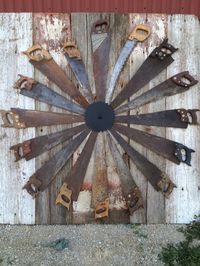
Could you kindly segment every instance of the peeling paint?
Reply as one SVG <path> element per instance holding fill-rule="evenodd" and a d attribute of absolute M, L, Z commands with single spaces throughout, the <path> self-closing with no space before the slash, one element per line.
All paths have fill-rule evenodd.
<path fill-rule="evenodd" d="M 70 19 L 69 15 L 65 14 L 56 14 L 58 13 L 50 14 L 43 14 L 39 13 L 34 16 L 35 23 L 34 24 L 34 29 L 36 34 L 34 37 L 35 43 L 37 43 L 42 44 L 44 48 L 49 50 L 60 51 L 63 43 L 67 40 L 71 38 L 70 25 Z"/>
<path fill-rule="evenodd" d="M 73 202 L 73 211 L 76 212 L 89 212 L 91 209 L 91 192 L 87 191 L 81 191 L 79 195 L 78 200 L 75 202 Z"/>

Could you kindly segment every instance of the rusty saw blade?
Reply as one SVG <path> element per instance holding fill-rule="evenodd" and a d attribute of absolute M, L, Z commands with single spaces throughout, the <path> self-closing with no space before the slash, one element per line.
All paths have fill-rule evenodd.
<path fill-rule="evenodd" d="M 24 157 L 27 161 L 38 156 L 39 155 L 51 149 L 55 146 L 66 141 L 67 140 L 73 137 L 82 131 L 86 129 L 86 127 L 83 123 L 83 125 L 77 126 L 78 127 L 69 128 L 65 130 L 50 134 L 30 139 L 12 146 L 10 149 L 14 151 L 14 153 L 16 160 L 14 161 L 18 161 Z"/>
<path fill-rule="evenodd" d="M 76 44 L 72 41 L 67 41 L 63 46 L 63 51 L 66 58 L 73 72 L 81 87 L 81 89 L 82 93 L 87 100 L 90 104 L 94 101 L 90 85 L 85 65 L 81 57 L 80 52 L 78 49 Z"/>
<path fill-rule="evenodd" d="M 115 122 L 118 123 L 134 124 L 152 126 L 166 127 L 183 128 L 187 128 L 189 123 L 190 124 L 197 125 L 197 117 L 196 112 L 200 110 L 196 109 L 187 109 L 189 110 L 183 109 L 172 109 L 174 110 L 169 110 L 158 112 L 151 113 L 147 114 L 134 115 L 118 116 L 115 117 Z"/>
<path fill-rule="evenodd" d="M 86 129 L 75 138 L 71 140 L 65 145 L 63 149 L 58 152 L 48 161 L 32 175 L 29 179 L 29 180 L 24 187 L 24 189 L 26 189 L 28 193 L 34 197 L 36 197 L 39 193 L 40 192 L 44 191 L 48 186 L 54 179 L 56 175 L 62 168 L 76 150 L 87 136 L 91 130 L 87 129 Z"/>
<path fill-rule="evenodd" d="M 174 60 L 171 56 L 177 49 L 175 48 L 170 44 L 169 45 L 166 38 L 160 45 L 161 46 L 156 47 L 153 51 L 147 58 L 141 66 L 136 73 L 127 84 L 124 88 L 116 97 L 112 102 L 111 105 L 113 109 L 117 108 L 120 105 L 126 100 L 143 87 L 152 79 L 169 66 Z"/>
<path fill-rule="evenodd" d="M 68 78 L 64 72 L 54 60 L 48 51 L 42 48 L 40 45 L 36 44 L 31 47 L 26 51 L 22 52 L 28 56 L 30 63 L 46 76 L 48 79 L 54 83 L 71 97 L 78 103 L 85 108 L 87 108 L 89 104 L 77 88 Z"/>
<path fill-rule="evenodd" d="M 122 191 L 126 201 L 129 211 L 131 215 L 137 210 L 142 207 L 143 207 L 143 201 L 141 193 L 132 176 L 120 153 L 120 152 L 110 135 L 110 134 L 107 133 L 107 138 L 109 147 L 113 158 L 115 162 L 116 170 L 119 176 L 122 188 Z"/>
<path fill-rule="evenodd" d="M 92 181 L 92 205 L 95 209 L 95 219 L 99 219 L 106 218 L 108 217 L 109 209 L 109 203 L 108 186 L 107 171 L 106 158 L 105 141 L 105 137 L 104 135 L 101 131 L 98 135 L 95 148 L 95 168 L 94 166 L 95 172 Z"/>
<path fill-rule="evenodd" d="M 129 56 L 134 49 L 138 43 L 138 42 L 142 42 L 148 38 L 150 34 L 150 27 L 146 25 L 137 25 L 129 36 L 128 39 L 125 44 L 121 51 L 119 56 L 113 69 L 112 72 L 111 78 L 109 84 L 106 95 L 106 103 L 110 104 L 117 81 L 119 77 L 119 75 L 123 68 Z"/>
<path fill-rule="evenodd" d="M 80 114 L 84 114 L 86 110 L 82 107 L 65 98 L 65 97 L 55 92 L 51 89 L 49 88 L 45 85 L 36 81 L 33 79 L 25 76 L 19 75 L 20 77 L 15 84 L 14 88 L 19 89 L 21 94 L 23 95 L 48 104 L 51 105 L 76 113 Z"/>
<path fill-rule="evenodd" d="M 11 111 L 1 110 L 0 111 L 2 118 L 4 124 L 1 126 L 6 127 L 13 127 L 18 129 L 30 127 L 48 126 L 53 125 L 69 124 L 74 123 L 83 122 L 85 121 L 83 116 L 81 116 L 69 114 L 50 112 L 31 110 L 16 108 L 11 108 Z"/>
<path fill-rule="evenodd" d="M 93 24 L 91 31 L 91 35 L 93 63 L 93 70 L 95 83 L 96 95 L 96 100 L 99 101 L 104 101 L 105 99 L 106 86 L 108 69 L 109 58 L 110 42 L 110 33 L 109 24 L 107 20 L 102 19 L 97 21 Z"/>
<path fill-rule="evenodd" d="M 131 110 L 136 109 L 134 108 L 140 107 L 151 102 L 153 102 L 163 98 L 164 97 L 170 96 L 185 92 L 186 91 L 191 87 L 195 85 L 198 81 L 193 78 L 189 73 L 190 72 L 186 71 L 175 75 L 167 80 L 151 89 L 132 100 L 126 104 L 123 105 L 119 107 L 115 110 L 115 113 L 118 114 Z"/>
<path fill-rule="evenodd" d="M 145 147 L 149 149 L 163 157 L 177 164 L 180 164 L 180 162 L 183 162 L 190 166 L 191 166 L 191 153 L 195 151 L 191 149 L 180 143 L 176 142 L 151 134 L 132 128 L 127 127 L 120 125 L 114 125 L 114 129 L 120 133 L 124 135 Z"/>
<path fill-rule="evenodd" d="M 69 174 L 65 179 L 63 184 L 60 189 L 60 191 L 58 195 L 56 200 L 56 204 L 61 204 L 69 210 L 72 201 L 77 201 L 84 179 L 87 169 L 92 153 L 93 149 L 97 136 L 98 133 L 92 131 L 79 157 L 74 165 L 71 169 L 70 173 Z"/>
<path fill-rule="evenodd" d="M 114 129 L 110 130 L 111 133 L 124 150 L 125 150 L 133 162 L 141 172 L 148 180 L 151 184 L 157 191 L 161 191 L 165 197 L 168 197 L 171 192 L 172 192 L 174 187 L 176 187 L 174 183 L 170 180 L 168 176 L 143 156 L 129 145 Z"/>

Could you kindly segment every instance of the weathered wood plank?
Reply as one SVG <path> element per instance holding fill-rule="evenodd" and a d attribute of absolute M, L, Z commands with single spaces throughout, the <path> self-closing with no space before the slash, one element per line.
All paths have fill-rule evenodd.
<path fill-rule="evenodd" d="M 147 42 L 138 45 L 132 54 L 130 59 L 121 75 L 115 91 L 115 95 L 123 88 L 129 78 L 137 69 L 151 51 L 166 34 L 172 44 L 180 49 L 173 56 L 176 60 L 170 67 L 141 90 L 139 94 L 145 91 L 169 77 L 181 71 L 188 70 L 200 81 L 199 54 L 200 38 L 198 33 L 200 28 L 198 19 L 193 16 L 176 15 L 172 16 L 158 15 L 148 15 L 130 14 L 128 22 L 128 15 L 114 14 L 72 14 L 71 17 L 73 38 L 76 39 L 87 67 L 93 92 L 94 88 L 92 69 L 90 38 L 90 30 L 92 23 L 102 16 L 107 16 L 111 24 L 112 34 L 109 75 L 128 34 L 129 28 L 145 22 L 153 27 L 153 33 Z M 28 179 L 35 171 L 35 160 L 14 163 L 14 156 L 9 150 L 10 146 L 35 136 L 35 128 L 21 130 L 0 128 L 0 144 L 1 152 L 0 159 L 3 166 L 1 174 L 0 187 L 1 191 L 0 198 L 0 223 L 31 224 L 35 223 L 42 224 L 71 223 L 83 223 L 94 222 L 94 214 L 91 205 L 91 198 L 92 176 L 94 172 L 94 155 L 92 158 L 87 171 L 83 187 L 78 200 L 74 205 L 75 212 L 72 217 L 65 217 L 66 213 L 65 209 L 55 205 L 55 199 L 63 179 L 69 171 L 70 163 L 64 167 L 50 187 L 36 201 L 36 214 L 34 200 L 22 188 Z M 35 70 L 36 74 L 26 58 L 20 54 L 34 43 L 39 43 L 45 48 L 49 49 L 55 60 L 71 77 L 76 82 L 67 65 L 66 60 L 60 50 L 60 45 L 71 35 L 70 28 L 70 18 L 68 14 L 34 14 L 33 23 L 31 14 L 22 14 L 0 14 L 0 35 L 1 49 L 0 53 L 2 61 L 0 68 L 2 74 L 0 90 L 0 109 L 7 109 L 17 107 L 31 109 L 35 108 L 35 102 L 31 99 L 19 95 L 12 87 L 19 73 L 34 77 L 64 95 L 61 90 L 51 83 L 41 74 Z M 188 223 L 194 215 L 200 213 L 200 169 L 199 165 L 200 153 L 200 144 L 199 127 L 189 126 L 187 130 L 179 129 L 167 129 L 142 127 L 137 126 L 139 129 L 180 142 L 192 148 L 196 151 L 192 156 L 192 167 L 182 164 L 178 166 L 162 159 L 148 150 L 132 141 L 130 143 L 138 150 L 161 169 L 166 171 L 172 180 L 176 183 L 177 187 L 165 202 L 161 194 L 156 192 L 137 169 L 131 161 L 130 163 L 131 173 L 142 192 L 143 198 L 146 203 L 144 210 L 138 210 L 131 218 L 132 222 L 160 223 L 165 221 L 164 213 L 168 223 Z M 118 222 L 126 223 L 130 219 L 120 210 L 125 209 L 125 203 L 120 188 L 120 183 L 111 154 L 106 146 L 108 173 L 111 201 L 111 213 L 109 223 Z M 144 106 L 136 111 L 142 113 L 182 107 L 187 108 L 200 108 L 198 85 L 186 93 Z M 36 160 L 37 169 L 63 146 L 59 145 L 51 151 L 39 156 Z M 38 127 L 36 135 L 42 135 L 66 128 L 66 126 Z M 61 112 L 66 111 L 37 102 L 35 109 Z M 83 144 L 74 155 L 73 162 L 75 162 L 82 149 Z"/>
<path fill-rule="evenodd" d="M 61 46 L 70 36 L 70 18 L 68 14 L 58 14 L 54 13 L 52 14 L 35 13 L 33 16 L 33 40 L 34 44 L 39 44 L 46 49 L 49 50 L 54 59 L 62 69 L 64 69 L 67 73 L 67 62 L 64 56 L 61 51 Z M 60 206 L 55 204 L 55 200 L 56 198 L 63 180 L 69 170 L 70 164 L 68 163 L 58 174 L 56 178 L 47 190 L 40 194 L 36 201 L 36 224 L 60 224 L 65 223 L 65 210 Z M 58 151 L 62 148 L 62 145 L 58 145 L 58 146 L 52 149 L 52 150 L 41 155 L 36 159 L 36 163 L 37 169 L 46 161 Z M 54 90 L 62 95 L 67 96 L 66 94 L 61 91 L 58 87 L 51 82 L 48 81 L 46 77 L 39 72 L 40 71 L 35 70 L 35 79 L 47 85 Z M 66 126 L 53 126 L 49 127 L 41 127 L 36 130 L 36 134 L 37 136 L 59 131 L 68 127 Z M 40 110 L 64 113 L 67 112 L 58 108 L 52 106 L 52 107 L 44 103 L 36 102 L 36 109 Z"/>
<path fill-rule="evenodd" d="M 35 170 L 35 159 L 28 162 L 22 160 L 16 163 L 14 161 L 14 154 L 8 149 L 13 145 L 35 136 L 35 131 L 33 128 L 21 130 L 6 128 L 0 128 L 0 159 L 1 165 L 0 192 L 0 223 L 21 224 L 33 224 L 35 221 L 35 202 L 26 191 L 22 190 L 23 185 L 25 184 L 29 177 Z M 1 76 L 0 85 L 0 109 L 9 109 L 12 107 L 17 107 L 31 109 L 35 108 L 34 100 L 30 99 L 18 94 L 13 88 L 14 82 L 18 79 L 17 75 L 20 73 L 24 75 L 31 76 L 33 75 L 33 70 L 32 66 L 27 64 L 26 58 L 20 54 L 28 47 L 32 45 L 32 14 L 28 13 L 0 13 L 0 42 L 1 46 L 0 53 L 1 62 L 0 67 Z"/>
<path fill-rule="evenodd" d="M 95 20 L 95 16 L 98 20 L 98 14 L 91 14 L 81 13 L 83 14 L 71 13 L 71 24 L 72 38 L 76 41 L 81 53 L 81 56 L 85 64 L 93 94 L 95 93 L 92 65 L 91 51 L 90 34 L 90 30 L 92 25 Z M 92 154 L 86 173 L 82 188 L 77 201 L 73 203 L 73 207 L 70 214 L 68 213 L 67 221 L 71 219 L 69 218 L 72 217 L 71 223 L 79 224 L 80 222 L 87 223 L 87 214 L 91 212 L 91 198 L 92 182 L 92 178 L 94 171 L 94 157 Z M 73 164 L 75 163 L 83 148 L 85 144 L 86 140 L 80 146 L 73 156 Z"/>
<path fill-rule="evenodd" d="M 107 142 L 106 149 L 106 157 L 108 170 L 107 170 L 109 186 L 110 206 L 111 212 L 117 211 L 120 213 L 121 211 L 121 219 L 122 223 L 126 223 L 130 222 L 130 219 L 125 200 L 123 196 L 121 187 L 120 178 L 117 173 L 115 163 L 110 150 Z M 109 82 L 114 66 L 123 46 L 124 46 L 130 31 L 129 18 L 128 14 L 115 14 L 110 17 L 110 21 L 112 33 L 111 38 L 111 48 L 109 60 L 109 65 L 108 82 Z M 120 75 L 114 91 L 113 98 L 124 88 L 127 83 L 129 79 L 129 61 L 127 61 Z M 115 216 L 113 216 L 113 222 L 119 222 L 117 216 L 115 221 Z M 124 151 L 118 145 L 120 151 L 123 157 Z"/>
<path fill-rule="evenodd" d="M 166 221 L 169 223 L 187 223 L 192 220 L 194 215 L 200 213 L 200 192 L 199 188 L 200 184 L 200 141 L 199 126 L 189 126 L 186 130 L 179 129 L 172 129 L 168 128 L 165 135 L 169 138 L 182 143 L 185 145 L 190 147 L 196 151 L 192 156 L 192 166 L 190 167 L 185 164 L 182 164 L 178 166 L 173 164 L 174 163 L 167 162 L 166 167 L 167 172 L 177 186 L 177 187 L 166 202 Z M 171 16 L 168 16 L 168 35 L 170 42 L 180 49 L 173 55 L 175 61 L 168 69 L 167 74 L 168 78 L 176 73 L 187 70 L 200 81 L 200 68 L 199 64 L 200 58 L 199 50 L 200 44 L 200 34 L 199 36 L 200 27 L 198 18 L 194 16 L 178 15 Z M 183 108 L 195 108 L 200 109 L 199 85 L 194 86 L 186 93 L 171 97 L 166 100 L 166 109 Z"/>
<path fill-rule="evenodd" d="M 157 192 L 148 181 L 147 188 L 147 223 L 161 223 L 165 222 L 165 202 L 164 197 L 161 192 Z M 155 47 L 159 45 L 166 36 L 167 20 L 167 15 L 163 15 L 147 14 L 147 22 L 151 27 L 152 33 L 150 37 L 147 42 L 148 54 L 150 54 Z M 165 171 L 166 160 L 160 156 L 148 150 L 147 151 L 147 156 L 148 160 L 155 164 L 161 170 Z M 147 104 L 146 107 L 148 109 L 144 110 L 150 112 L 165 111 L 165 99 L 162 99 L 153 103 Z M 146 127 L 145 130 L 148 133 L 163 137 L 167 137 L 166 136 L 165 128 L 157 127 Z M 165 70 L 150 82 L 148 88 L 150 89 L 157 85 L 165 80 L 167 76 L 166 74 L 167 70 Z"/>
<path fill-rule="evenodd" d="M 131 173 L 136 183 L 141 191 L 144 203 L 144 208 L 139 209 L 133 214 L 131 218 L 131 222 L 136 223 L 146 223 L 147 219 L 147 208 L 146 204 L 147 192 L 147 181 L 145 177 L 139 172 L 137 168 L 131 160 L 130 162 L 130 167 Z M 131 55 L 130 60 L 130 76 L 131 78 L 146 58 L 148 55 L 147 47 L 147 43 L 145 42 L 143 43 L 138 43 L 137 47 L 136 47 Z M 144 24 L 146 21 L 146 14 L 138 15 L 140 14 L 131 14 L 129 15 L 130 19 L 130 27 L 133 29 L 136 25 L 140 24 Z M 131 140 L 130 145 L 132 146 L 139 152 L 146 157 L 147 149 L 142 147 L 142 146 Z M 146 111 L 148 111 L 146 106 L 145 106 L 140 109 L 134 110 L 129 113 L 131 114 L 135 114 L 136 112 L 141 113 L 146 113 Z M 148 90 L 148 86 L 146 86 L 143 88 L 137 93 L 132 96 L 131 99 L 136 97 L 138 95 L 147 90 Z M 136 126 L 137 128 L 141 130 L 145 130 L 145 126 Z M 135 126 L 131 124 L 131 127 L 135 128 Z"/>
<path fill-rule="evenodd" d="M 93 74 L 92 66 L 91 49 L 90 30 L 93 23 L 102 17 L 107 18 L 109 21 L 112 32 L 111 45 L 109 66 L 109 70 L 108 79 L 109 77 L 113 66 L 121 48 L 124 43 L 124 38 L 127 37 L 127 33 L 129 29 L 128 19 L 128 15 L 92 14 L 72 14 L 71 19 L 73 38 L 75 38 L 78 44 L 85 44 L 83 45 L 78 45 L 85 63 L 88 71 L 91 87 L 94 93 L 95 93 Z M 92 177 L 94 174 L 94 156 L 93 156 L 89 165 L 84 182 L 83 187 L 77 202 L 74 205 L 74 223 L 82 223 L 83 221 L 88 222 L 86 217 L 89 217 L 87 213 L 92 212 L 91 203 L 91 199 Z M 110 165 L 109 158 L 112 159 L 110 152 L 107 159 L 108 173 L 111 200 L 110 204 L 111 210 L 116 209 L 121 210 L 122 204 L 124 208 L 124 200 L 122 200 L 122 194 L 120 190 L 120 185 L 119 178 L 116 173 L 114 164 L 113 167 Z M 109 222 L 116 222 L 120 220 L 120 215 L 117 217 L 110 215 L 114 218 L 110 218 Z M 129 72 L 127 69 L 120 78 L 123 80 L 129 80 L 125 73 Z M 82 147 L 74 154 L 74 162 L 77 158 L 77 153 L 80 154 Z M 123 221 L 127 220 L 128 216 L 124 217 L 123 215 Z M 116 92 L 119 90 L 117 87 Z M 117 196 L 118 200 L 114 197 Z M 109 152 L 107 147 L 107 153 Z M 119 84 L 123 83 L 121 81 Z M 118 201 L 123 202 L 123 204 Z M 94 152 L 95 155 L 95 149 Z"/>

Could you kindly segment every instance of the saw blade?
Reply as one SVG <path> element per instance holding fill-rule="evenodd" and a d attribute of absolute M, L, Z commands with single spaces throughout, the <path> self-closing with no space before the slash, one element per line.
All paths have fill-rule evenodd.
<path fill-rule="evenodd" d="M 114 68 L 108 88 L 106 96 L 106 103 L 110 104 L 113 95 L 114 89 L 120 74 L 129 56 L 137 44 L 138 42 L 142 42 L 146 40 L 150 35 L 151 31 L 149 26 L 148 25 L 140 24 L 135 27 L 129 36 L 118 58 Z"/>
<path fill-rule="evenodd" d="M 127 40 L 124 46 L 121 51 L 120 55 L 119 56 L 112 72 L 112 73 L 108 88 L 106 95 L 106 103 L 108 103 L 109 104 L 111 102 L 115 86 L 117 82 L 119 75 L 123 68 L 129 56 L 135 47 L 137 43 L 137 41 L 135 41 Z"/>
<path fill-rule="evenodd" d="M 38 156 L 39 155 L 51 149 L 57 145 L 64 142 L 80 133 L 82 131 L 86 129 L 86 126 L 83 124 L 76 127 L 68 128 L 62 131 L 56 132 L 54 133 L 41 136 L 27 140 L 22 143 L 19 143 L 11 147 L 10 150 L 13 150 L 16 160 L 14 161 L 18 161 L 24 157 L 27 161 Z"/>
<path fill-rule="evenodd" d="M 95 22 L 92 27 L 91 34 L 92 49 L 93 63 L 93 70 L 95 83 L 96 95 L 96 100 L 99 101 L 104 101 L 105 99 L 106 85 L 107 81 L 108 67 L 109 62 L 110 40 L 110 33 L 109 24 L 107 20 L 102 19 Z"/>
<path fill-rule="evenodd" d="M 129 211 L 131 215 L 138 209 L 142 207 L 143 207 L 143 201 L 141 193 L 133 178 L 129 169 L 124 161 L 116 144 L 115 144 L 113 139 L 111 138 L 110 134 L 107 133 L 107 138 L 109 147 L 116 166 L 116 170 L 119 176 L 124 196 L 126 200 Z"/>
<path fill-rule="evenodd" d="M 130 157 L 130 158 L 143 175 L 144 175 L 155 189 L 162 192 L 164 196 L 168 197 L 171 192 L 172 192 L 174 187 L 175 187 L 174 183 L 170 180 L 168 176 L 160 170 L 157 166 L 152 163 L 147 159 L 128 144 L 115 130 L 111 129 L 110 131 L 113 137 L 117 140 L 120 145 L 127 153 Z"/>
<path fill-rule="evenodd" d="M 90 103 L 92 103 L 94 101 L 90 85 L 87 72 L 85 66 L 85 65 L 81 57 L 80 52 L 75 42 L 71 41 L 69 41 L 64 44 L 63 49 L 64 54 L 73 72 L 81 87 L 81 89 L 80 87 L 82 93 L 88 101 Z"/>
<path fill-rule="evenodd" d="M 72 200 L 77 201 L 80 192 L 84 179 L 87 169 L 93 150 L 97 136 L 98 133 L 94 132 L 91 132 L 87 141 L 85 144 L 83 149 L 81 153 L 76 162 L 71 169 L 70 173 L 65 177 L 63 185 L 61 187 L 56 200 L 56 204 L 61 204 L 67 208 L 69 210 Z"/>
<path fill-rule="evenodd" d="M 160 44 L 160 46 L 156 47 L 153 51 L 147 58 L 135 74 L 130 80 L 124 88 L 116 97 L 111 103 L 112 108 L 114 109 L 121 105 L 124 101 L 129 99 L 132 95 L 138 91 L 144 86 L 152 79 L 165 69 L 174 61 L 172 57 L 171 56 L 177 49 L 175 48 L 171 45 L 167 43 L 167 39 Z"/>
<path fill-rule="evenodd" d="M 138 107 L 140 107 L 151 102 L 153 102 L 163 98 L 164 97 L 170 96 L 185 92 L 186 91 L 191 87 L 197 84 L 198 81 L 193 78 L 189 73 L 190 72 L 186 71 L 175 75 L 167 80 L 159 84 L 153 88 L 142 94 L 136 98 L 126 104 L 123 105 L 116 109 L 115 112 L 117 114 L 132 110 Z M 188 81 L 184 83 L 184 79 Z"/>
<path fill-rule="evenodd" d="M 113 127 L 115 130 L 138 143 L 165 158 L 177 164 L 180 164 L 180 162 L 186 163 L 187 165 L 191 165 L 191 153 L 195 151 L 191 149 L 180 143 L 151 134 L 132 128 L 123 126 L 118 124 Z"/>
<path fill-rule="evenodd" d="M 21 94 L 39 101 L 47 103 L 47 104 L 55 106 L 68 111 L 83 115 L 85 113 L 85 109 L 79 105 L 69 100 L 63 96 L 57 93 L 45 85 L 30 78 L 25 76 L 20 75 L 20 77 L 15 84 L 14 88 L 19 89 Z"/>
<path fill-rule="evenodd" d="M 42 167 L 37 170 L 29 179 L 25 186 L 24 185 L 24 189 L 26 189 L 28 193 L 35 197 L 40 192 L 44 191 L 48 186 L 54 179 L 57 174 L 62 168 L 76 150 L 87 136 L 91 130 L 87 129 L 86 129 L 75 138 L 70 140 L 67 144 L 48 161 L 42 165 Z"/>
<path fill-rule="evenodd" d="M 69 124 L 73 123 L 84 122 L 85 121 L 83 116 L 75 115 L 71 114 L 59 113 L 43 111 L 31 110 L 16 108 L 11 108 L 11 111 L 1 110 L 0 111 L 4 124 L 1 126 L 6 127 L 8 127 L 20 129 L 25 128 L 31 127 L 48 126 L 54 125 Z"/>
<path fill-rule="evenodd" d="M 89 104 L 85 98 L 80 92 L 78 89 L 66 75 L 64 71 L 62 69 L 54 60 L 48 51 L 44 49 L 39 45 L 33 45 L 33 46 L 23 53 L 28 56 L 29 60 L 29 62 L 43 74 L 51 81 L 56 84 L 59 88 L 68 94 L 74 100 L 82 106 L 82 107 L 87 108 Z"/>
<path fill-rule="evenodd" d="M 92 180 L 92 206 L 95 210 L 95 219 L 100 219 L 108 217 L 109 207 L 109 200 L 107 171 L 106 159 L 105 140 L 105 136 L 102 131 L 101 133 L 99 133 L 97 137 L 94 155 L 95 157 L 95 161 L 94 172 Z"/>
<path fill-rule="evenodd" d="M 185 128 L 187 128 L 189 123 L 190 124 L 197 125 L 198 123 L 197 119 L 198 120 L 196 112 L 200 110 L 196 109 L 188 109 L 190 110 L 182 109 L 176 109 L 172 110 L 169 110 L 157 112 L 146 114 L 134 115 L 116 116 L 115 119 L 115 123 L 135 124 L 140 125 L 154 126 L 163 127 Z"/>

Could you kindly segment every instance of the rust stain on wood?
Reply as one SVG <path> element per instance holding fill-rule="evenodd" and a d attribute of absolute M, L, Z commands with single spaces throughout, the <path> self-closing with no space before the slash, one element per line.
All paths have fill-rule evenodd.
<path fill-rule="evenodd" d="M 64 43 L 69 39 L 71 38 L 70 21 L 70 15 L 68 14 L 56 13 L 35 13 L 34 16 L 33 24 L 35 36 L 34 34 L 34 42 L 35 44 L 42 43 L 44 47 L 50 51 L 52 50 L 56 51 L 60 51 L 63 43 Z"/>

